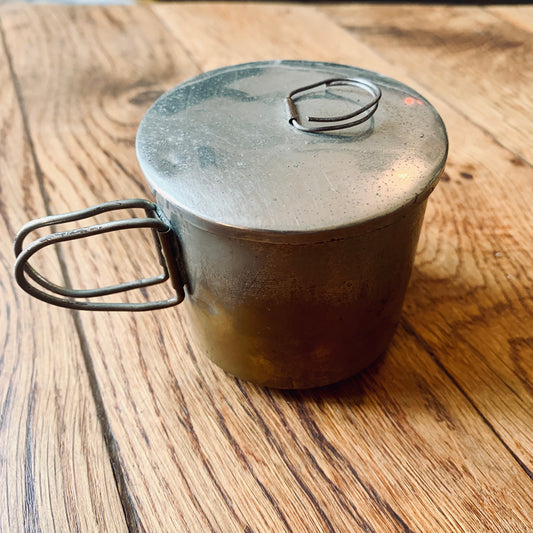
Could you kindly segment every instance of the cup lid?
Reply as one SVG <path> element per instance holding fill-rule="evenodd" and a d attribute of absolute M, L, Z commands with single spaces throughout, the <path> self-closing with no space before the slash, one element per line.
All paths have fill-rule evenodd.
<path fill-rule="evenodd" d="M 231 66 L 204 73 L 183 83 L 161 96 L 148 111 L 141 122 L 136 139 L 137 156 L 143 173 L 156 196 L 162 197 L 194 222 L 215 230 L 220 226 L 260 232 L 283 233 L 313 232 L 351 226 L 382 218 L 411 203 L 423 200 L 433 190 L 444 167 L 448 146 L 446 131 L 440 116 L 429 102 L 411 88 L 386 76 L 354 67 L 318 62 L 296 61 L 270 61 Z"/>

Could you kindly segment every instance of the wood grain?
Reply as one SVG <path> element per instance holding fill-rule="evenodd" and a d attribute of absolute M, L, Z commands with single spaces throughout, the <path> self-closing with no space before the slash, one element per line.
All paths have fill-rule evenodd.
<path fill-rule="evenodd" d="M 530 475 L 533 470 L 531 427 L 532 397 L 531 380 L 533 347 L 532 288 L 531 251 L 533 247 L 533 214 L 530 208 L 532 197 L 533 158 L 525 159 L 519 153 L 503 148 L 508 144 L 505 132 L 485 132 L 477 126 L 480 118 L 476 107 L 471 107 L 467 119 L 459 97 L 450 104 L 432 98 L 445 118 L 450 138 L 450 155 L 445 177 L 430 203 L 418 253 L 418 259 L 405 306 L 404 318 L 423 340 L 432 354 L 437 354 L 440 361 L 508 445 L 513 448 Z M 472 69 L 463 49 L 453 48 L 453 40 L 440 42 L 436 36 L 449 33 L 456 22 L 455 16 L 445 17 L 438 7 L 412 9 L 414 21 L 418 13 L 428 15 L 425 31 L 435 36 L 435 45 L 441 54 L 448 53 L 442 63 L 456 66 L 443 71 L 436 91 L 442 94 L 455 83 L 454 72 L 458 64 Z M 416 57 L 422 50 L 413 51 L 413 45 L 394 38 L 387 45 L 354 33 L 383 57 L 399 62 L 398 48 L 403 50 L 402 61 L 418 83 L 427 82 L 427 68 L 415 69 Z M 373 15 L 362 5 L 324 9 L 348 27 L 353 20 L 379 28 L 377 17 L 385 12 L 379 5 Z M 533 82 L 522 77 L 521 66 L 525 56 L 518 53 L 507 60 L 507 71 L 514 73 L 506 83 L 513 91 L 523 82 L 533 86 Z M 498 90 L 484 94 L 484 107 L 489 108 L 500 99 Z M 472 70 L 461 82 L 465 92 L 481 74 Z M 461 13 L 473 13 L 472 22 L 485 18 L 483 9 L 471 7 Z M 527 117 L 520 106 L 509 106 L 512 116 Z M 532 43 L 531 37 L 524 37 L 524 48 Z M 400 15 L 386 20 L 405 21 Z M 508 34 L 510 30 L 505 24 L 501 34 Z M 523 146 L 528 135 L 520 135 Z"/>
<path fill-rule="evenodd" d="M 531 12 L 528 6 L 517 6 L 513 10 L 501 9 L 499 14 L 506 13 L 515 21 L 522 11 L 525 16 L 521 24 L 512 23 L 490 10 L 474 6 L 434 6 L 419 8 L 409 5 L 395 4 L 375 6 L 358 5 L 325 7 L 324 12 L 350 31 L 360 41 L 368 44 L 388 61 L 399 64 L 425 88 L 469 118 L 474 125 L 483 129 L 516 155 L 533 161 L 533 149 L 529 140 L 533 135 L 533 128 L 530 117 L 533 100 L 530 89 L 533 85 L 533 45 L 532 26 L 526 21 Z"/>
<path fill-rule="evenodd" d="M 4 13 L 2 23 L 26 108 L 27 120 L 51 210 L 60 212 L 115 198 L 147 195 L 135 158 L 133 142 L 139 120 L 157 94 L 199 71 L 231 63 L 279 57 L 339 61 L 385 72 L 419 89 L 437 106 L 449 128 L 452 149 L 446 178 L 432 196 L 402 323 L 387 356 L 369 371 L 338 385 L 314 391 L 286 392 L 263 389 L 227 376 L 197 351 L 181 309 L 141 314 L 73 313 L 93 367 L 117 452 L 116 475 L 124 481 L 123 505 L 127 508 L 132 531 L 527 531 L 533 528 L 531 413 L 531 256 L 531 166 L 516 152 L 487 132 L 452 102 L 440 97 L 450 83 L 445 76 L 437 92 L 424 86 L 425 68 L 385 60 L 381 49 L 343 30 L 316 9 L 294 5 L 198 4 L 117 7 L 17 6 Z M 74 284 L 83 286 L 140 276 L 146 269 L 144 258 L 152 254 L 148 236 L 140 234 L 132 244 L 118 235 L 90 245 L 62 249 Z M 36 303 L 17 293 L 36 312 L 26 315 L 32 326 L 48 312 L 64 330 L 72 314 Z M 40 54 L 15 53 L 26 46 Z"/>
<path fill-rule="evenodd" d="M 504 5 L 500 6 L 496 5 L 494 6 L 488 6 L 487 10 L 490 12 L 520 28 L 532 33 L 533 31 L 533 5 Z"/>
<path fill-rule="evenodd" d="M 79 340 L 72 318 L 54 308 L 42 306 L 26 297 L 16 288 L 12 273 L 13 260 L 12 241 L 16 230 L 29 219 L 47 213 L 38 182 L 38 170 L 24 124 L 24 103 L 17 92 L 9 67 L 10 59 L 3 46 L 0 52 L 0 82 L 2 86 L 0 112 L 0 214 L 0 282 L 3 304 L 0 308 L 0 406 L 0 531 L 122 531 L 126 530 L 124 516 L 90 388 Z M 59 272 L 58 261 L 52 255 L 49 259 L 49 270 Z M 10 11 L 2 9 L 2 18 Z"/>

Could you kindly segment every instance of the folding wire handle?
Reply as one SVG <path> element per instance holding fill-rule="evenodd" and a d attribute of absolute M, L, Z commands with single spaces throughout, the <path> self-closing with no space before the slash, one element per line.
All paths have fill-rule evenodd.
<path fill-rule="evenodd" d="M 368 80 L 361 78 L 329 78 L 294 90 L 285 98 L 289 114 L 289 123 L 298 130 L 312 133 L 316 133 L 332 131 L 349 128 L 362 123 L 370 119 L 377 109 L 382 93 L 380 88 L 376 85 Z M 327 117 L 306 116 L 308 122 L 329 123 L 337 122 L 334 124 L 325 126 L 309 127 L 303 125 L 295 102 L 296 97 L 302 93 L 309 91 L 322 85 L 326 87 L 339 86 L 354 86 L 370 94 L 372 98 L 368 103 L 360 107 L 353 112 L 344 115 Z"/>
<path fill-rule="evenodd" d="M 21 228 L 14 241 L 14 251 L 17 258 L 15 263 L 14 272 L 17 283 L 29 294 L 48 303 L 67 308 L 82 310 L 121 311 L 140 311 L 164 308 L 179 304 L 184 298 L 184 281 L 180 272 L 178 256 L 179 252 L 175 234 L 169 226 L 158 217 L 155 204 L 148 201 L 135 199 L 108 202 L 89 208 L 65 214 L 46 217 L 29 222 Z M 159 261 L 164 271 L 160 275 L 101 288 L 82 290 L 63 287 L 50 282 L 28 264 L 31 257 L 46 246 L 105 233 L 132 228 L 150 228 L 153 234 Z M 107 212 L 135 208 L 144 209 L 146 217 L 113 221 L 72 230 L 52 233 L 36 240 L 23 249 L 25 237 L 38 228 L 85 219 Z M 163 283 L 169 279 L 176 293 L 175 297 L 165 300 L 137 303 L 113 303 L 84 301 L 77 298 L 89 298 L 122 292 Z M 40 286 L 50 292 L 39 289 L 36 285 Z M 29 278 L 35 283 L 30 283 Z"/>

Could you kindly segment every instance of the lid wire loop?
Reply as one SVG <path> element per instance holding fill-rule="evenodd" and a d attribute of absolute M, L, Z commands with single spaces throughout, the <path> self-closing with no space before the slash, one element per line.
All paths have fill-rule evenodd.
<path fill-rule="evenodd" d="M 289 123 L 297 129 L 304 132 L 317 133 L 346 129 L 355 126 L 364 122 L 371 118 L 376 111 L 382 94 L 381 89 L 376 85 L 368 80 L 361 78 L 329 78 L 318 82 L 295 89 L 286 98 L 286 102 L 289 114 Z M 310 116 L 306 116 L 307 122 L 330 123 L 336 123 L 329 125 L 310 127 L 302 124 L 295 101 L 301 94 L 323 85 L 325 88 L 339 86 L 353 86 L 363 90 L 373 97 L 369 102 L 350 113 L 342 115 L 328 117 Z"/>

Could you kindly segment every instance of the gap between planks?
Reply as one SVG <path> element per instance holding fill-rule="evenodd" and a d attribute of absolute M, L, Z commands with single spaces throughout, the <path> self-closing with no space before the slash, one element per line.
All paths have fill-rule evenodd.
<path fill-rule="evenodd" d="M 485 424 L 522 469 L 529 477 L 533 482 L 533 472 L 527 466 L 509 446 L 482 412 L 460 384 L 448 370 L 432 349 L 426 340 L 420 334 L 419 335 L 406 317 L 401 317 L 401 323 L 405 330 L 428 355 L 433 360 L 440 370 L 446 376 L 472 407 Z"/>

